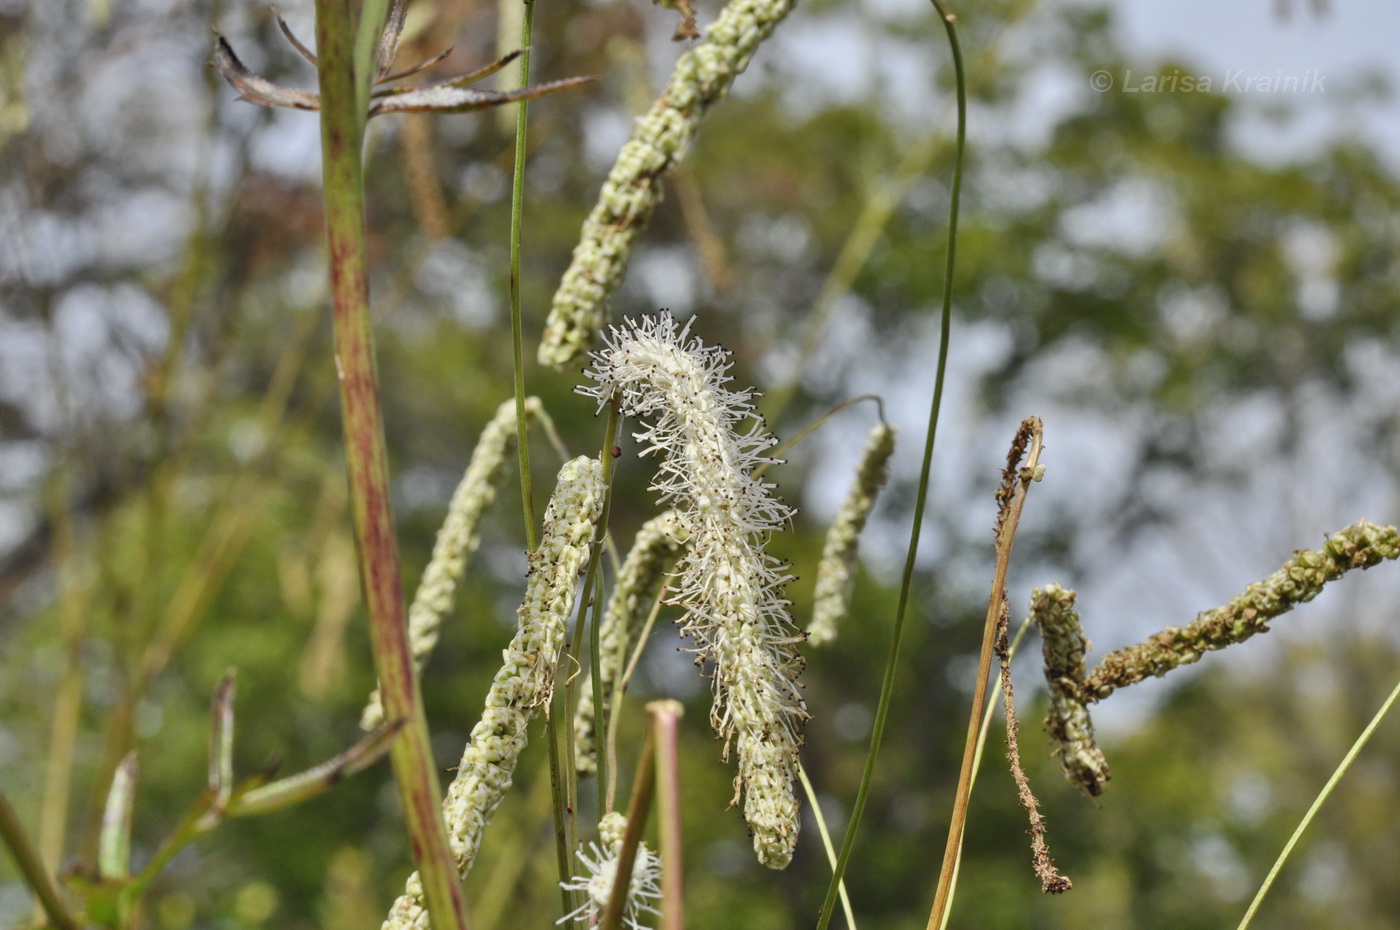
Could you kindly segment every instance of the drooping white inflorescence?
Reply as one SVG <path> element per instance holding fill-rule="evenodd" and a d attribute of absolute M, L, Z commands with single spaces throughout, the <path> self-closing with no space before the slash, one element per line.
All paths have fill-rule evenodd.
<path fill-rule="evenodd" d="M 731 0 L 701 42 L 682 54 L 662 96 L 636 121 L 631 137 L 619 153 L 592 212 L 586 220 L 570 264 L 556 293 L 538 355 L 540 363 L 561 366 L 582 355 L 592 346 L 605 321 L 607 300 L 620 284 L 633 243 L 661 199 L 661 176 L 684 158 L 707 110 L 727 94 L 735 78 L 745 70 L 758 48 L 794 7 L 797 0 Z"/>
<path fill-rule="evenodd" d="M 856 478 L 827 534 L 815 584 L 813 618 L 808 628 L 808 642 L 814 645 L 823 645 L 835 640 L 838 626 L 848 613 L 860 533 L 887 478 L 889 458 L 893 453 L 897 429 L 882 422 L 872 429 L 866 440 Z"/>
<path fill-rule="evenodd" d="M 714 663 L 714 700 L 710 719 L 728 750 L 737 747 L 736 799 L 741 793 L 759 862 L 777 869 L 789 864 L 800 824 L 794 783 L 801 728 L 807 713 L 796 682 L 802 663 L 782 587 L 787 580 L 783 564 L 765 552 L 768 535 L 788 522 L 791 512 L 751 471 L 770 460 L 762 454 L 775 443 L 752 408 L 750 392 L 727 387 L 728 353 L 688 340 L 688 325 L 680 330 L 667 314 L 617 326 L 587 373 L 598 385 L 578 390 L 603 402 L 616 398 L 624 415 L 649 419 L 651 426 L 633 435 L 643 446 L 642 454 L 661 453 L 652 487 L 675 512 L 678 524 L 688 535 L 689 549 L 677 565 L 674 603 L 686 608 L 681 630 L 695 642 L 697 653 Z"/>
<path fill-rule="evenodd" d="M 637 533 L 632 547 L 622 565 L 599 627 L 599 667 L 605 715 L 626 663 L 629 646 L 639 635 L 658 595 L 668 566 L 684 546 L 674 515 L 668 512 L 646 522 Z M 591 776 L 597 773 L 597 739 L 592 675 L 586 672 L 579 690 L 579 701 L 574 718 L 575 766 L 580 775 Z"/>
<path fill-rule="evenodd" d="M 527 725 L 549 701 L 569 618 L 573 612 L 580 575 L 587 564 L 590 546 L 605 495 L 600 461 L 582 456 L 565 464 L 560 470 L 555 491 L 546 510 L 540 545 L 530 556 L 530 573 L 525 598 L 518 612 L 518 630 L 503 654 L 504 661 L 489 690 L 482 718 L 474 728 L 443 806 L 450 842 L 463 879 L 474 862 L 484 830 L 512 782 L 514 768 L 527 741 Z M 383 930 L 426 930 L 428 924 L 418 877 L 415 872 L 383 925 Z"/>
<path fill-rule="evenodd" d="M 457 583 L 480 542 L 478 530 L 482 516 L 494 500 L 504 474 L 506 457 L 516 433 L 516 401 L 512 399 L 501 404 L 496 414 L 483 430 L 464 474 L 452 497 L 445 520 L 437 535 L 431 557 L 408 611 L 408 631 L 412 656 L 420 671 L 438 641 L 442 618 L 451 609 Z M 370 731 L 383 723 L 383 710 L 377 689 L 371 695 L 362 716 L 361 727 Z M 537 417 L 543 409 L 537 397 L 528 397 L 523 404 L 527 418 Z"/>
<path fill-rule="evenodd" d="M 579 851 L 578 858 L 588 872 L 561 883 L 563 889 L 584 892 L 585 900 L 576 910 L 559 919 L 558 924 L 574 921 L 585 927 L 595 927 L 605 911 L 617 878 L 618 862 L 626 821 L 619 813 L 611 812 L 599 824 L 603 845 L 589 843 L 589 851 Z M 660 914 L 651 902 L 659 901 L 660 858 L 641 842 L 637 848 L 623 913 L 623 925 L 634 930 L 644 930 L 640 921 L 643 913 Z"/>

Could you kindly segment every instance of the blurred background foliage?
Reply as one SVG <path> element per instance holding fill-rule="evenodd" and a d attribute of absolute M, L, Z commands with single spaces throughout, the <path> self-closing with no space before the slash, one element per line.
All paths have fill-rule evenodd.
<path fill-rule="evenodd" d="M 140 752 L 136 859 L 147 857 L 203 783 L 208 700 L 228 667 L 239 670 L 237 762 L 248 773 L 276 754 L 295 770 L 348 747 L 373 679 L 354 570 L 329 340 L 314 116 L 244 105 L 204 65 L 215 24 L 257 71 L 292 86 L 313 83 L 263 5 L 157 0 L 0 1 L 0 718 L 0 781 L 49 856 L 90 861 L 97 793 L 127 747 Z M 1265 164 L 1241 154 L 1238 125 L 1261 104 L 1232 93 L 1092 93 L 1087 75 L 1190 71 L 1190 62 L 1129 60 L 1103 8 L 994 0 L 958 10 L 974 93 L 950 387 L 916 607 L 874 796 L 848 882 L 862 928 L 922 927 L 946 828 L 991 563 L 992 485 L 1016 421 L 1033 413 L 1047 421 L 1049 479 L 1033 493 L 1010 587 L 1013 605 L 1052 578 L 1079 587 L 1088 632 L 1109 649 L 1219 603 L 1351 520 L 1396 521 L 1400 184 L 1382 154 L 1351 138 Z M 709 120 L 639 246 L 613 311 L 698 313 L 696 332 L 735 351 L 738 381 L 763 388 L 771 426 L 785 438 L 851 395 L 881 392 L 906 445 L 868 535 L 856 609 L 834 648 L 809 654 L 807 766 L 838 834 L 859 776 L 889 630 L 934 351 L 950 157 L 951 80 L 944 40 L 929 7 L 821 2 L 800 7 Z M 953 927 L 1232 927 L 1284 839 L 1396 676 L 1395 571 L 1385 566 L 1278 624 L 1283 633 L 1097 710 L 1116 779 L 1096 804 L 1079 797 L 1041 750 L 1034 656 L 1018 666 L 1027 758 L 1072 893 L 1043 900 L 1029 869 L 1024 817 L 992 746 L 974 803 Z M 382 381 L 407 579 L 413 585 L 477 432 L 508 392 L 507 237 L 513 114 L 376 120 L 370 140 L 369 217 Z M 226 825 L 175 860 L 145 913 L 147 927 L 375 927 L 410 867 L 388 769 L 381 765 L 296 810 Z M 634 0 L 539 5 L 533 54 L 538 79 L 597 73 L 599 84 L 533 105 L 524 229 L 526 332 L 535 334 L 611 157 L 683 48 L 669 40 L 677 14 Z M 624 746 L 649 695 L 687 698 L 684 784 L 691 925 L 775 929 L 811 926 L 828 871 L 811 823 L 787 873 L 757 867 L 705 718 L 706 688 L 663 628 L 625 704 Z M 1270 927 L 1400 927 L 1399 730 L 1385 725 L 1290 862 L 1261 917 Z M 514 618 L 524 569 L 517 488 L 508 482 L 423 687 L 442 766 L 455 764 Z M 537 740 L 467 882 L 477 928 L 550 925 L 558 908 L 543 755 Z M 828 424 L 770 474 L 803 512 L 776 548 L 794 563 L 794 615 L 805 618 L 821 539 L 872 413 L 865 405 Z M 414 0 L 402 61 L 455 46 L 443 74 L 495 58 L 498 8 L 480 0 Z M 601 434 L 573 373 L 530 366 L 529 377 L 573 450 L 592 450 Z M 643 469 L 627 456 L 612 528 L 624 541 L 651 512 Z M 31 905 L 3 859 L 0 920 L 22 923 Z M 542 441 L 534 455 L 541 504 L 557 463 Z M 310 2 L 283 11 L 309 37 Z M 1268 116 L 1287 123 L 1290 103 L 1273 100 Z"/>

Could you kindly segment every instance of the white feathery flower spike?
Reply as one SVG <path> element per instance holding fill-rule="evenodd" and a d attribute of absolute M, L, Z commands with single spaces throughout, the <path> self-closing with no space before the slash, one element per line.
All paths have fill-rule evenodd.
<path fill-rule="evenodd" d="M 450 843 L 461 877 L 465 878 L 475 860 L 483 831 L 512 783 L 514 767 L 527 742 L 529 722 L 549 701 L 569 619 L 573 612 L 581 573 L 586 567 L 596 524 L 600 516 L 604 497 L 601 462 L 581 456 L 563 465 L 546 513 L 539 547 L 530 555 L 530 574 L 524 600 L 518 611 L 518 631 L 503 654 L 504 661 L 489 690 L 481 720 L 475 726 L 443 805 Z M 421 905 L 421 885 L 415 872 L 383 925 L 383 930 L 427 930 L 427 911 Z"/>
<path fill-rule="evenodd" d="M 762 453 L 776 444 L 751 406 L 751 393 L 728 387 L 729 356 L 724 350 L 704 346 L 665 313 L 616 326 L 586 374 L 598 384 L 578 390 L 604 403 L 616 398 L 624 415 L 649 419 L 651 425 L 633 435 L 643 446 L 642 454 L 661 453 L 652 487 L 675 512 L 678 525 L 688 534 L 689 548 L 677 565 L 674 602 L 686 609 L 681 631 L 696 643 L 696 652 L 714 663 L 714 699 L 710 721 L 725 743 L 725 757 L 732 746 L 737 748 L 736 800 L 741 796 L 759 862 L 776 869 L 789 864 L 799 828 L 799 803 L 794 789 L 797 755 L 807 711 L 796 681 L 803 663 L 795 647 L 801 636 L 794 630 L 782 589 L 788 579 L 783 564 L 765 552 L 767 537 L 790 519 L 791 510 L 771 494 L 772 487 L 751 476 L 754 467 L 772 461 Z"/>
<path fill-rule="evenodd" d="M 408 611 L 408 631 L 411 651 L 416 667 L 421 669 L 437 643 L 442 620 L 452 606 L 457 583 L 480 542 L 478 530 L 483 515 L 493 502 L 504 475 L 506 458 L 516 434 L 516 402 L 513 398 L 502 403 L 493 418 L 483 430 L 463 476 L 452 497 L 445 520 L 437 535 L 432 554 Z M 383 710 L 377 689 L 372 693 L 362 714 L 361 727 L 371 731 L 383 723 Z M 527 419 L 537 418 L 544 410 L 538 397 L 527 397 L 523 405 Z"/>
<path fill-rule="evenodd" d="M 872 429 L 866 440 L 856 478 L 827 534 L 815 584 L 813 618 L 808 627 L 808 642 L 815 647 L 835 641 L 838 626 L 848 613 L 860 533 L 888 476 L 888 462 L 894 450 L 897 428 L 881 422 Z"/>
<path fill-rule="evenodd" d="M 584 892 L 585 900 L 576 910 L 559 919 L 555 924 L 563 924 L 573 921 L 586 927 L 594 927 L 605 911 L 617 877 L 621 838 L 619 831 L 615 842 L 609 843 L 605 834 L 603 847 L 591 842 L 588 851 L 580 851 L 577 856 L 588 874 L 575 876 L 569 881 L 560 883 L 563 889 Z M 661 898 L 659 886 L 660 858 L 642 842 L 636 850 L 622 923 L 632 930 L 644 930 L 641 918 L 643 914 L 658 915 L 659 911 L 651 904 Z M 615 813 L 607 816 L 621 820 L 625 831 L 625 819 Z"/>

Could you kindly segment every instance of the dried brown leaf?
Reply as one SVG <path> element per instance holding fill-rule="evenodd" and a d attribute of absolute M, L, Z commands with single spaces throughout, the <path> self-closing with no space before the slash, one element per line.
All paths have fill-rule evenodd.
<path fill-rule="evenodd" d="M 597 80 L 593 77 L 579 77 L 550 82 L 519 90 L 506 92 L 488 91 L 475 91 L 451 84 L 409 88 L 403 92 L 381 97 L 371 105 L 370 116 L 403 112 L 426 111 L 453 113 L 469 112 L 540 97 Z"/>
<path fill-rule="evenodd" d="M 243 64 L 225 38 L 216 31 L 216 47 L 211 63 L 238 93 L 242 99 L 265 106 L 279 106 L 312 111 L 319 109 L 319 96 L 315 92 L 281 87 L 254 73 Z"/>

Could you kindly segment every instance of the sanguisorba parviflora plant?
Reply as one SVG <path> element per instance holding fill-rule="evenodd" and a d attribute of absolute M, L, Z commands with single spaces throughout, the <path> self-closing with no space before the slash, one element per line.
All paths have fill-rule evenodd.
<path fill-rule="evenodd" d="M 639 530 L 616 578 L 599 626 L 598 682 L 594 681 L 590 671 L 585 673 L 574 718 L 575 768 L 581 777 L 598 774 L 598 722 L 596 709 L 601 709 L 605 718 L 610 714 L 612 694 L 624 673 L 629 647 L 637 642 L 656 603 L 668 571 L 685 545 L 684 533 L 674 514 L 669 511 L 647 521 Z M 596 702 L 593 693 L 595 687 L 602 691 Z"/>
<path fill-rule="evenodd" d="M 626 321 L 611 331 L 586 373 L 594 384 L 579 390 L 644 426 L 634 436 L 659 462 L 652 488 L 669 514 L 640 537 L 609 608 L 598 679 L 582 698 L 605 718 L 617 712 L 618 658 L 660 585 L 663 562 L 676 557 L 667 602 L 682 609 L 681 628 L 713 680 L 712 726 L 737 757 L 735 784 L 760 862 L 778 869 L 790 863 L 800 827 L 794 779 L 807 709 L 797 681 L 803 664 L 784 593 L 786 567 L 767 553 L 767 538 L 787 524 L 792 513 L 756 474 L 772 461 L 762 454 L 774 444 L 753 410 L 750 393 L 728 386 L 728 357 L 664 314 Z M 603 326 L 606 302 L 621 280 L 632 243 L 658 203 L 662 175 L 684 157 L 706 111 L 721 99 L 762 42 L 793 8 L 792 0 L 731 0 L 703 41 L 682 55 L 665 93 L 639 121 L 613 167 L 558 291 L 539 351 L 539 361 L 559 367 L 593 348 Z M 510 784 L 529 721 L 547 705 L 605 494 L 599 461 L 579 458 L 565 465 L 545 521 L 543 541 L 531 555 L 531 576 L 516 631 L 446 801 L 451 847 L 460 874 L 469 870 L 490 817 Z M 879 484 L 894 432 L 883 426 L 873 435 L 862 475 L 829 543 L 814 633 L 827 639 L 849 596 L 853 544 Z M 635 904 L 625 918 L 635 925 L 651 905 L 654 859 L 645 851 L 624 877 L 612 855 L 638 851 L 621 845 L 614 813 L 601 811 L 603 842 L 588 855 L 570 851 L 566 858 L 588 867 L 562 876 L 577 905 L 563 920 L 597 921 L 609 878 L 627 882 Z M 452 81 L 427 93 L 378 89 L 402 23 L 402 2 L 392 11 L 374 80 L 360 74 L 358 128 L 370 114 L 412 108 L 460 111 L 528 97 L 577 82 L 559 82 L 508 96 L 472 93 Z M 1062 759 L 1073 760 L 1080 784 L 1099 764 L 1083 702 L 1107 695 L 1082 681 L 1084 642 L 1046 655 L 1056 670 L 1056 711 L 1075 718 L 1060 730 Z M 261 102 L 309 108 L 329 100 L 305 97 L 283 100 L 250 78 L 229 52 L 225 72 L 244 95 Z M 949 236 L 940 363 L 924 466 L 926 482 L 948 340 L 955 226 Z M 424 927 L 428 917 L 415 875 L 384 926 Z M 961 61 L 951 12 L 934 0 L 952 41 L 959 78 L 959 155 L 965 116 Z M 1184 657 L 1174 633 L 1142 647 Z M 1145 656 L 1142 674 L 1157 674 L 1176 663 Z M 1238 639 L 1202 631 L 1204 649 Z M 1224 622 L 1230 629 L 1249 624 L 1255 606 Z M 1370 545 L 1378 557 L 1395 558 L 1395 545 Z M 956 170 L 950 212 L 956 220 L 959 184 Z M 586 738 L 590 715 L 579 712 L 578 731 Z M 1340 570 L 1372 563 L 1352 557 Z M 1301 571 L 1328 574 L 1309 562 Z"/>
<path fill-rule="evenodd" d="M 680 627 L 714 686 L 710 724 L 737 761 L 734 788 L 761 864 L 780 869 L 791 863 L 801 824 L 795 782 L 807 706 L 800 689 L 800 641 L 784 595 L 787 567 L 766 551 L 770 536 L 787 526 L 793 513 L 760 477 L 775 442 L 754 410 L 751 392 L 730 386 L 728 353 L 703 343 L 666 313 L 624 320 L 592 356 L 581 393 L 642 426 L 632 435 L 657 465 L 651 487 L 666 512 L 641 528 L 600 617 L 580 608 L 580 580 L 596 552 L 607 491 L 599 459 L 576 457 L 562 466 L 535 549 L 515 630 L 442 805 L 450 864 L 432 855 L 439 823 L 415 671 L 429 654 L 461 573 L 478 542 L 476 528 L 500 481 L 516 415 L 542 415 L 537 399 L 508 400 L 489 424 L 459 488 L 412 609 L 403 609 L 389 513 L 385 460 L 368 323 L 359 148 L 369 116 L 413 110 L 461 112 L 529 98 L 581 83 L 576 78 L 506 93 L 467 90 L 466 83 L 502 67 L 513 55 L 460 79 L 396 89 L 389 69 L 404 20 L 404 0 L 366 4 L 388 17 L 382 29 L 367 9 L 356 46 L 346 6 L 318 2 L 318 58 L 294 43 L 321 70 L 321 93 L 280 88 L 250 72 L 220 37 L 214 62 L 243 97 L 263 105 L 324 110 L 328 220 L 353 493 L 384 697 L 366 708 L 366 727 L 393 720 L 327 767 L 271 785 L 231 783 L 232 682 L 217 697 L 208 803 L 182 840 L 228 816 L 253 813 L 308 796 L 368 763 L 394 738 L 395 765 L 421 864 L 383 922 L 387 930 L 429 927 L 465 927 L 459 878 L 470 872 L 489 821 L 509 789 L 532 722 L 548 710 L 560 670 L 569 622 L 600 624 L 597 680 L 583 689 L 575 720 L 578 771 L 589 775 L 600 731 L 618 710 L 623 656 L 658 596 L 681 611 Z M 731 0 L 703 41 L 683 54 L 667 90 L 637 125 L 614 166 L 555 299 L 538 358 L 558 366 L 590 350 L 603 326 L 605 302 L 622 278 L 630 247 L 658 200 L 661 176 L 684 156 L 707 109 L 722 99 L 762 42 L 793 8 L 792 0 Z M 1283 569 L 1226 606 L 1111 655 L 1091 674 L 1071 590 L 1054 585 L 1036 591 L 1031 608 L 1045 639 L 1045 666 L 1052 697 L 1048 729 L 1066 773 L 1092 796 L 1102 792 L 1109 770 L 1094 739 L 1087 704 L 1264 630 L 1266 621 L 1307 600 L 1344 572 L 1400 557 L 1397 530 L 1360 523 L 1336 535 L 1318 552 L 1298 552 Z M 600 811 L 600 841 L 564 857 L 580 867 L 560 877 L 577 904 L 559 920 L 595 926 L 623 891 L 622 920 L 635 929 L 656 907 L 662 863 L 618 813 Z M 819 574 L 811 639 L 830 642 L 849 605 L 856 541 L 884 478 L 896 431 L 883 422 L 871 432 L 857 479 L 828 538 Z M 124 856 L 110 855 L 97 878 L 142 890 L 164 861 L 132 877 Z M 134 762 L 125 763 L 110 803 L 129 832 Z M 77 926 L 39 874 L 27 875 L 58 926 Z M 0 827 L 12 849 L 24 846 L 0 797 Z M 128 903 L 112 892 L 110 926 L 126 926 Z M 107 847 L 128 853 L 130 839 L 117 832 Z M 1004 632 L 1004 595 L 994 594 Z M 951 31 L 952 15 L 934 0 Z"/>

